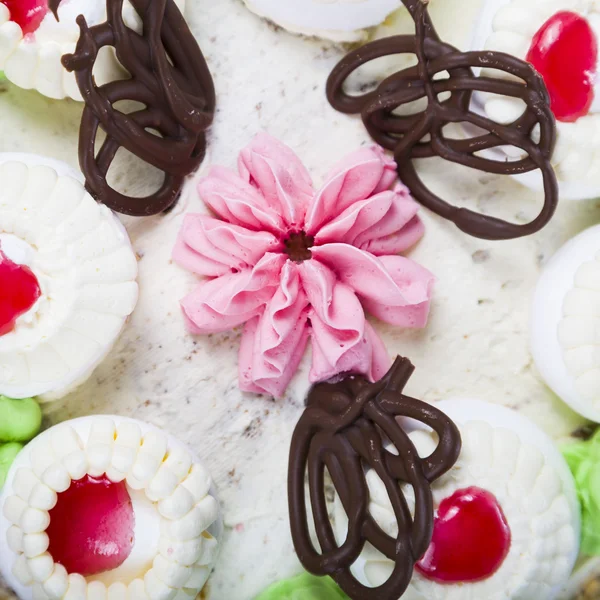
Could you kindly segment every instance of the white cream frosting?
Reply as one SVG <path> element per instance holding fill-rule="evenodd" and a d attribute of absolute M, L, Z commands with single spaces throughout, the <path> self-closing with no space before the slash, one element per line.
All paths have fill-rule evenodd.
<path fill-rule="evenodd" d="M 358 41 L 366 37 L 365 30 L 380 24 L 393 12 L 402 6 L 401 0 L 244 0 L 248 8 L 260 16 L 268 19 L 281 27 L 295 33 L 323 38 L 339 42 L 349 42 Z"/>
<path fill-rule="evenodd" d="M 0 242 L 9 259 L 29 267 L 38 280 L 42 295 L 32 309 L 18 319 L 14 331 L 0 337 L 0 394 L 15 398 L 38 396 L 41 401 L 54 400 L 71 391 L 86 380 L 111 349 L 138 300 L 137 261 L 125 229 L 109 209 L 95 202 L 69 170 L 51 161 L 29 155 L 0 154 Z"/>
<path fill-rule="evenodd" d="M 432 485 L 435 507 L 458 490 L 475 485 L 495 495 L 511 529 L 511 545 L 508 555 L 496 573 L 483 581 L 457 584 L 440 584 L 425 578 L 416 569 L 404 600 L 553 600 L 567 580 L 574 566 L 578 551 L 580 523 L 574 483 L 564 460 L 550 439 L 533 424 L 518 414 L 499 406 L 471 400 L 457 399 L 442 402 L 436 405 L 455 421 L 462 435 L 462 450 L 458 461 L 450 471 Z M 367 546 L 352 571 L 365 585 L 376 586 L 384 582 L 392 572 L 393 563 L 371 546 Z M 367 476 L 371 498 L 370 511 L 388 535 L 396 535 L 396 523 L 384 485 L 374 472 L 370 471 Z M 420 429 L 409 434 L 421 457 L 428 456 L 435 447 L 436 435 L 428 430 Z M 340 502 L 335 498 L 335 522 L 338 538 L 343 539 L 347 521 Z M 414 496 L 411 488 L 404 489 L 411 512 L 414 508 Z"/>
<path fill-rule="evenodd" d="M 505 52 L 525 60 L 535 34 L 553 14 L 562 10 L 572 11 L 585 16 L 600 41 L 600 3 L 596 0 L 487 0 L 475 29 L 472 48 Z M 589 114 L 572 123 L 557 121 L 557 143 L 552 159 L 561 187 L 561 199 L 577 199 L 592 198 L 600 195 L 600 87 L 597 83 L 595 101 Z M 524 105 L 520 100 L 506 97 L 489 96 L 484 99 L 485 112 L 496 122 L 507 123 L 514 121 L 523 111 Z M 535 173 L 518 176 L 526 185 L 538 189 L 542 188 L 541 178 Z"/>
<path fill-rule="evenodd" d="M 65 54 L 74 52 L 80 34 L 76 19 L 82 13 L 90 27 L 106 21 L 106 6 L 104 0 L 63 0 L 58 9 L 59 23 L 51 12 L 48 12 L 35 32 L 24 36 L 20 26 L 16 23 L 10 20 L 10 10 L 0 2 L 0 71 L 4 71 L 7 78 L 15 84 L 24 89 L 34 89 L 51 98 L 58 99 L 70 98 L 78 101 L 82 100 L 74 75 L 65 70 L 61 63 L 61 57 Z M 113 52 L 104 52 L 99 54 L 94 73 L 96 80 L 101 83 L 122 76 L 122 71 Z M 141 22 L 132 5 L 126 1 L 124 5 L 123 17 L 126 24 L 141 33 Z M 183 12 L 186 0 L 174 0 Z"/>
<path fill-rule="evenodd" d="M 585 417 L 600 422 L 600 226 L 594 226 L 571 240 L 557 252 L 545 268 L 538 282 L 532 310 L 532 352 L 538 369 L 547 383 L 560 398 Z"/>
<path fill-rule="evenodd" d="M 93 416 L 74 420 L 56 426 L 40 435 L 24 449 L 11 468 L 0 502 L 0 570 L 22 600 L 151 600 L 194 599 L 206 582 L 217 557 L 222 529 L 219 508 L 208 471 L 180 442 L 148 424 L 122 417 L 103 417 Z M 125 481 L 133 503 L 136 524 L 134 546 L 128 559 L 118 569 L 86 578 L 78 574 L 68 574 L 60 564 L 56 564 L 48 552 L 49 539 L 45 533 L 50 521 L 49 511 L 56 505 L 59 493 L 66 490 L 71 482 L 86 475 L 99 476 L 105 473 L 112 482 Z"/>

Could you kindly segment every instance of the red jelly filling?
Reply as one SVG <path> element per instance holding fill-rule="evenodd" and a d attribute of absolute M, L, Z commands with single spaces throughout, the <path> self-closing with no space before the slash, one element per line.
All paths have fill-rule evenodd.
<path fill-rule="evenodd" d="M 50 540 L 49 551 L 55 562 L 62 564 L 70 574 L 76 573 L 86 576 L 94 575 L 112 570 L 122 565 L 131 553 L 134 542 L 134 530 L 135 518 L 132 503 L 125 482 L 113 483 L 104 476 L 99 479 L 87 476 L 80 480 L 72 482 L 68 490 L 58 495 L 58 502 L 55 508 L 50 511 L 50 524 L 47 531 Z"/>
<path fill-rule="evenodd" d="M 0 0 L 0 3 L 4 4 L 10 10 L 10 19 L 18 24 L 25 35 L 36 31 L 40 25 L 48 10 L 47 0 Z"/>
<path fill-rule="evenodd" d="M 488 578 L 498 570 L 509 552 L 511 541 L 511 531 L 502 510 L 494 496 L 488 492 L 476 487 L 470 487 L 459 491 L 441 502 L 435 521 L 432 541 L 425 555 L 416 566 L 419 572 L 429 579 L 441 583 L 475 582 Z"/>
<path fill-rule="evenodd" d="M 526 58 L 543 77 L 551 97 L 551 107 L 557 119 L 564 122 L 572 122 L 588 114 L 594 98 L 594 80 L 597 68 L 598 56 L 598 43 L 590 24 L 585 18 L 571 11 L 561 11 L 552 16 L 535 35 Z"/>
<path fill-rule="evenodd" d="M 27 266 L 14 264 L 0 249 L 0 336 L 7 334 L 13 330 L 17 319 L 31 309 L 42 293 L 37 279 L 33 273 Z"/>

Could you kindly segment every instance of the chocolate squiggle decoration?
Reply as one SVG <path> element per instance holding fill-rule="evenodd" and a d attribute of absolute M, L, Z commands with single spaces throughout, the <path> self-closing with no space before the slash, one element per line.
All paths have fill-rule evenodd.
<path fill-rule="evenodd" d="M 145 216 L 159 213 L 174 205 L 186 176 L 196 170 L 204 158 L 206 147 L 205 132 L 212 122 L 215 108 L 215 94 L 213 82 L 202 52 L 173 0 L 129 0 L 143 21 L 143 34 L 139 34 L 126 26 L 122 19 L 123 0 L 107 0 L 107 22 L 90 28 L 82 15 L 77 20 L 81 33 L 75 54 L 63 56 L 63 65 L 70 71 L 75 71 L 78 85 L 85 102 L 79 141 L 79 157 L 87 188 L 96 199 L 118 212 L 135 216 Z M 145 198 L 128 197 L 111 188 L 106 179 L 107 173 L 120 146 L 165 173 L 164 183 L 157 192 Z M 99 49 L 113 45 L 118 59 L 131 76 L 128 80 L 113 81 L 99 87 L 94 80 L 93 71 Z M 143 109 L 126 114 L 115 108 L 115 103 L 123 100 L 136 101 L 144 105 Z M 96 154 L 96 137 L 100 127 L 106 134 L 106 139 Z"/>
<path fill-rule="evenodd" d="M 319 576 L 330 575 L 351 598 L 363 600 L 398 600 L 410 583 L 415 563 L 424 555 L 431 541 L 434 522 L 434 508 L 430 484 L 454 466 L 460 453 L 461 440 L 459 431 L 449 418 L 431 405 L 404 395 L 402 391 L 414 370 L 409 360 L 398 357 L 385 377 L 373 384 L 358 376 L 348 376 L 336 383 L 322 383 L 314 386 L 308 396 L 307 407 L 294 431 L 289 460 L 288 489 L 290 520 L 293 539 L 299 559 L 308 571 Z M 395 563 L 393 573 L 385 583 L 376 588 L 365 587 L 352 575 L 351 568 L 368 542 Z M 373 469 L 385 485 L 398 523 L 398 536 L 393 538 L 383 532 L 369 512 L 369 491 L 365 474 L 366 469 Z M 428 458 L 420 458 L 410 438 L 397 421 L 397 417 L 410 417 L 432 428 L 439 435 L 439 445 Z M 336 540 L 328 513 L 325 491 L 325 468 L 329 473 L 349 520 L 347 538 L 341 545 Z M 321 551 L 317 551 L 311 541 L 305 495 L 305 476 L 307 472 L 308 483 L 315 527 Z M 402 483 L 412 486 L 415 496 L 415 513 L 413 518 L 401 489 Z M 391 443 L 397 449 L 397 456 L 385 447 Z"/>
<path fill-rule="evenodd" d="M 48 0 L 48 7 L 53 14 L 56 20 L 59 21 L 58 13 L 58 9 L 62 1 L 63 0 Z"/>
<path fill-rule="evenodd" d="M 558 183 L 550 161 L 556 140 L 555 121 L 546 87 L 542 78 L 531 65 L 510 55 L 497 52 L 462 52 L 441 40 L 434 28 L 427 11 L 427 0 L 402 0 L 415 22 L 416 35 L 400 35 L 372 42 L 347 55 L 333 70 L 327 84 L 328 99 L 334 108 L 346 114 L 360 114 L 371 137 L 385 148 L 394 152 L 400 177 L 420 203 L 444 218 L 453 222 L 463 231 L 476 237 L 493 240 L 510 239 L 529 235 L 543 228 L 553 216 L 558 202 Z M 545 196 L 543 208 L 537 218 L 528 224 L 520 225 L 451 205 L 431 191 L 417 173 L 413 160 L 430 158 L 434 156 L 481 171 L 504 175 L 516 175 L 540 169 L 543 179 Z M 393 74 L 382 82 L 375 91 L 353 97 L 345 92 L 343 86 L 348 77 L 362 65 L 377 58 L 397 54 L 411 54 L 416 56 L 418 65 Z M 518 98 L 526 104 L 525 112 L 512 124 L 502 125 L 470 110 L 472 95 L 477 91 Z M 467 123 L 488 132 L 466 139 L 447 138 L 443 128 L 451 123 Z M 480 152 L 510 145 L 523 150 L 528 157 L 514 161 L 482 157 Z M 421 112 L 402 116 L 393 112 L 419 99 L 427 99 L 427 107 Z M 473 68 L 495 69 L 519 79 L 519 81 L 473 75 Z M 450 98 L 441 100 L 439 95 L 450 92 Z M 534 132 L 539 125 L 539 134 Z M 538 134 L 539 142 L 533 139 Z"/>

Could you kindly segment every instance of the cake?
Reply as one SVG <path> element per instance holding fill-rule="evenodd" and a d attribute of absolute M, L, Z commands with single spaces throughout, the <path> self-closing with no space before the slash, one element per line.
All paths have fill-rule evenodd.
<path fill-rule="evenodd" d="M 600 571 L 598 564 L 582 555 L 582 566 L 567 583 L 579 541 L 576 503 L 591 483 L 570 457 L 571 476 L 557 453 L 560 444 L 589 434 L 583 404 L 562 393 L 560 400 L 545 383 L 555 387 L 545 371 L 548 355 L 536 356 L 537 369 L 530 348 L 530 306 L 542 270 L 562 245 L 598 220 L 594 203 L 559 203 L 551 167 L 552 136 L 538 142 L 517 137 L 537 154 L 526 170 L 542 169 L 548 183 L 545 195 L 504 174 L 482 172 L 429 155 L 422 162 L 411 148 L 406 162 L 395 138 L 381 151 L 383 127 L 366 127 L 359 115 L 341 113 L 326 97 L 327 78 L 352 49 L 336 41 L 364 41 L 413 30 L 420 16 L 395 2 L 317 3 L 331 11 L 308 11 L 311 23 L 296 21 L 290 3 L 230 0 L 208 3 L 186 0 L 184 13 L 191 35 L 183 30 L 181 47 L 200 58 L 189 37 L 202 49 L 216 89 L 217 107 L 206 74 L 157 54 L 151 68 L 144 51 L 127 57 L 146 87 L 134 93 L 120 82 L 121 110 L 101 111 L 103 96 L 88 74 L 106 65 L 105 78 L 120 77 L 114 46 L 105 49 L 95 66 L 89 64 L 85 43 L 77 47 L 82 22 L 57 66 L 64 87 L 44 88 L 39 79 L 19 80 L 19 67 L 5 68 L 7 78 L 0 83 L 0 199 L 12 177 L 25 185 L 25 174 L 42 168 L 44 181 L 67 177 L 103 216 L 103 222 L 119 235 L 124 258 L 110 272 L 126 267 L 130 294 L 118 311 L 119 328 L 98 327 L 110 340 L 106 355 L 85 363 L 85 377 L 56 378 L 47 389 L 0 388 L 11 403 L 35 396 L 43 401 L 43 432 L 22 451 L 20 446 L 37 433 L 38 422 L 16 437 L 0 423 L 0 474 L 9 473 L 2 501 L 15 496 L 14 475 L 54 426 L 72 426 L 84 445 L 87 430 L 77 431 L 79 420 L 115 414 L 103 423 L 134 419 L 182 441 L 211 473 L 223 520 L 219 554 L 200 566 L 213 569 L 200 596 L 209 600 L 252 600 L 256 598 L 351 597 L 336 580 L 306 575 L 292 536 L 286 490 L 291 442 L 312 385 L 355 369 L 373 381 L 383 378 L 396 355 L 407 356 L 417 367 L 404 392 L 446 412 L 469 445 L 468 418 L 452 404 L 436 403 L 446 398 L 477 398 L 484 402 L 479 424 L 494 418 L 496 404 L 510 410 L 505 429 L 521 439 L 519 416 L 543 443 L 560 474 L 553 489 L 563 487 L 564 547 L 558 544 L 554 563 L 543 562 L 537 588 L 558 598 L 563 585 L 573 599 Z M 372 279 L 367 268 L 354 284 L 363 289 L 351 311 L 345 303 L 335 316 L 344 334 L 335 343 L 354 343 L 362 351 L 343 360 L 345 348 L 330 345 L 324 359 L 312 324 L 285 337 L 278 325 L 256 332 L 257 313 L 239 306 L 236 319 L 225 320 L 234 294 L 216 294 L 220 309 L 213 324 L 200 320 L 202 303 L 192 296 L 203 284 L 258 264 L 233 218 L 206 197 L 231 194 L 245 181 L 275 215 L 273 200 L 293 193 L 311 203 L 335 166 L 348 155 L 378 162 L 384 174 L 359 201 L 384 193 L 392 206 L 406 209 L 404 222 L 367 242 L 402 231 L 404 242 L 370 254 L 411 265 L 420 276 L 402 279 L 398 270 Z M 430 0 L 432 14 L 440 40 L 469 49 L 483 1 Z M 65 584 L 64 571 L 46 559 L 36 587 L 22 585 L 2 560 L 6 598 L 29 598 L 47 588 L 60 599 Z M 377 87 L 400 68 L 392 59 L 360 68 L 345 84 L 348 94 L 368 94 L 378 88 L 387 99 L 395 87 Z M 93 15 L 73 0 L 59 2 L 59 22 L 45 9 L 39 28 L 73 27 L 71 10 L 82 11 L 90 28 L 102 26 L 109 13 Z M 444 584 L 422 579 L 418 556 L 405 576 L 407 593 L 444 598 Z M 402 280 L 402 301 L 421 309 L 400 319 L 399 300 L 382 307 L 364 297 L 380 295 L 390 281 Z M 135 121 L 136 104 L 154 86 L 161 91 L 154 106 L 162 118 L 143 126 Z M 441 474 L 430 486 L 436 491 L 433 521 L 444 500 L 469 487 L 487 488 L 478 480 L 453 488 Z M 24 565 L 18 531 L 0 536 L 0 555 Z M 190 597 L 189 588 L 152 580 L 149 589 L 157 598 Z M 141 47 L 160 36 L 135 9 L 125 26 L 146 34 Z M 454 206 L 510 224 L 483 231 L 478 219 L 455 219 Z M 264 228 L 262 253 L 281 254 L 287 240 Z M 28 277 L 37 268 L 7 243 L 6 257 Z M 171 80 L 176 97 L 190 100 L 190 122 L 177 103 L 162 102 Z M 512 507 L 494 487 L 492 493 L 513 535 Z M 124 580 L 88 585 L 99 598 L 114 583 L 113 593 L 123 596 Z M 550 114 L 538 76 L 525 65 L 523 72 L 539 87 L 540 115 Z M 341 236 L 330 241 L 366 252 L 367 241 Z M 0 41 L 14 3 L 0 0 Z M 162 2 L 135 1 L 125 6 L 160 13 Z M 313 254 L 315 245 L 300 234 L 317 235 L 299 228 L 300 251 Z M 8 352 L 3 353 L 0 335 L 0 379 L 6 386 Z M 595 255 L 591 254 L 563 269 L 567 279 Z M 345 276 L 356 278 L 357 258 L 345 247 L 349 268 Z M 426 191 L 441 199 L 451 209 L 432 210 Z M 171 1 L 164 27 L 181 25 Z M 285 295 L 292 287 L 278 285 L 284 307 L 299 308 Z M 268 354 L 274 338 L 287 340 L 285 351 Z M 426 190 L 404 172 L 413 162 Z M 74 594 L 84 595 L 86 581 L 74 576 Z M 283 324 L 306 318 L 306 304 Z M 106 139 L 98 135 L 98 159 L 94 127 L 110 130 Z M 459 451 L 447 465 L 448 474 L 462 460 Z M 6 213 L 0 209 L 0 232 L 7 235 Z M 25 327 L 32 304 L 14 322 Z M 348 178 L 348 191 L 360 187 L 361 177 Z M 292 174 L 279 168 L 294 155 Z M 135 583 L 131 595 L 142 600 L 145 592 Z M 214 183 L 219 178 L 231 184 L 226 193 Z M 458 137 L 465 134 L 459 123 L 448 126 Z M 544 321 L 543 334 L 556 327 L 553 321 Z M 432 436 L 414 433 L 426 447 Z M 337 14 L 354 15 L 339 26 Z M 327 483 L 327 498 L 334 500 L 334 487 Z M 584 532 L 591 512 L 584 507 Z M 327 220 L 342 216 L 328 209 Z M 307 225 L 290 217 L 286 224 Z M 28 566 L 19 572 L 27 583 Z M 370 3 L 378 10 L 359 10 Z"/>

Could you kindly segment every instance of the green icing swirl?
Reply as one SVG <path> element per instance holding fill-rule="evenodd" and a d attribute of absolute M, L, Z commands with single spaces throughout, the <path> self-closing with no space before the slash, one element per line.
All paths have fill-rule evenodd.
<path fill-rule="evenodd" d="M 326 577 L 322 578 L 305 573 L 290 579 L 279 582 L 271 586 L 254 600 L 348 600 L 347 597 L 333 581 L 332 579 Z"/>
<path fill-rule="evenodd" d="M 588 555 L 600 555 L 600 429 L 587 441 L 565 445 L 562 450 L 564 456 L 574 477 L 582 513 L 581 552 Z"/>

